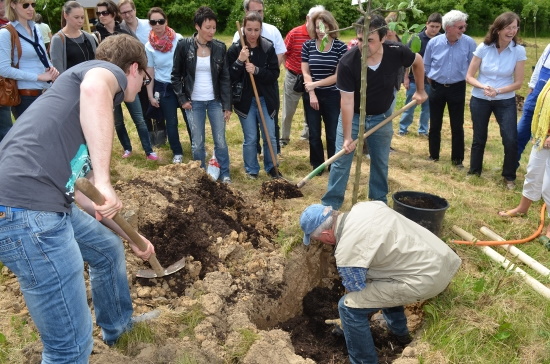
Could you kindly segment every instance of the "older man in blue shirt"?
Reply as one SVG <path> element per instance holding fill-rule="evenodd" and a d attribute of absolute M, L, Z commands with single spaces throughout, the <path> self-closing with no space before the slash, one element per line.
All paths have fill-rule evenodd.
<path fill-rule="evenodd" d="M 464 158 L 464 128 L 463 130 L 466 85 L 465 81 L 467 70 L 476 48 L 476 43 L 472 38 L 464 34 L 467 27 L 466 22 L 468 15 L 457 10 L 452 10 L 444 15 L 442 24 L 445 33 L 431 39 L 428 43 L 424 56 L 425 71 L 431 86 L 431 90 L 429 94 L 430 112 L 429 149 L 429 160 L 438 161 L 440 156 L 441 132 L 444 110 L 446 105 L 448 106 L 452 137 L 452 143 L 451 162 L 458 168 L 464 168 L 462 163 Z"/>

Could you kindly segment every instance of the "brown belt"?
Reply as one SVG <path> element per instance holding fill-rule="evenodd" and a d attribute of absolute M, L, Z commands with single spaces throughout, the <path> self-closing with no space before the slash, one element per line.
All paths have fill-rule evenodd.
<path fill-rule="evenodd" d="M 21 96 L 40 96 L 43 92 L 43 90 L 41 89 L 19 89 L 18 91 Z"/>

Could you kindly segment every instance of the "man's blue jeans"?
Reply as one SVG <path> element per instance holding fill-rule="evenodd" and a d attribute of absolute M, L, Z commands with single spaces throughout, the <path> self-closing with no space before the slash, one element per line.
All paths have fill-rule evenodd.
<path fill-rule="evenodd" d="M 349 357 L 351 364 L 374 364 L 378 363 L 378 359 L 372 336 L 370 329 L 369 314 L 382 310 L 383 315 L 391 332 L 398 336 L 404 336 L 408 334 L 407 321 L 404 311 L 404 307 L 400 306 L 389 308 L 352 308 L 345 305 L 345 295 L 339 300 L 338 307 L 339 313 L 345 337 Z"/>
<path fill-rule="evenodd" d="M 491 114 L 494 114 L 499 125 L 502 142 L 504 149 L 504 157 L 502 175 L 507 181 L 514 181 L 516 177 L 517 151 L 517 110 L 515 97 L 503 100 L 487 100 L 471 96 L 470 108 L 473 126 L 473 138 L 471 150 L 471 156 L 469 174 L 481 175 L 482 170 L 484 151 L 488 135 L 488 126 Z"/>
<path fill-rule="evenodd" d="M 87 302 L 85 281 L 83 275 L 84 261 L 88 262 L 91 288 L 97 324 L 102 328 L 103 339 L 111 344 L 131 326 L 132 306 L 126 272 L 126 265 L 123 245 L 118 237 L 91 216 L 79 209 L 73 204 L 70 214 L 19 209 L 15 211 L 8 207 L 0 215 L 0 261 L 16 275 L 32 318 L 40 334 L 44 347 L 42 363 L 87 363 L 93 346 L 91 313 Z"/>
<path fill-rule="evenodd" d="M 206 167 L 205 161 L 206 157 L 205 148 L 205 130 L 206 114 L 209 118 L 214 142 L 214 152 L 220 166 L 220 179 L 230 176 L 229 166 L 230 162 L 225 134 L 225 126 L 224 114 L 221 102 L 219 100 L 201 101 L 192 100 L 192 110 L 186 110 L 187 118 L 189 122 L 192 135 L 192 148 L 193 160 L 200 160 L 202 169 Z"/>
<path fill-rule="evenodd" d="M 372 134 L 366 139 L 370 156 L 370 169 L 368 198 L 371 200 L 378 200 L 387 203 L 388 185 L 388 169 L 390 146 L 393 133 L 392 124 L 390 121 Z M 333 163 L 330 172 L 327 190 L 321 200 L 322 204 L 326 206 L 331 206 L 338 211 L 344 201 L 344 197 L 352 163 L 354 157 L 354 153 L 345 154 Z M 365 131 L 377 125 L 391 114 L 391 108 L 384 113 L 377 115 L 367 115 L 365 118 Z M 341 150 L 343 146 L 343 131 L 341 115 L 340 115 L 337 129 L 336 148 L 337 152 Z M 352 121 L 352 139 L 356 139 L 359 128 L 359 114 L 354 114 Z"/>
<path fill-rule="evenodd" d="M 0 143 L 4 137 L 8 132 L 12 126 L 13 125 L 11 113 L 11 108 L 7 106 L 0 106 Z"/>
<path fill-rule="evenodd" d="M 143 114 L 140 101 L 138 97 L 132 102 L 124 102 L 127 108 L 135 125 L 143 148 L 147 156 L 153 152 L 147 127 Z M 115 129 L 118 137 L 124 150 L 132 151 L 132 145 L 125 126 L 123 113 L 121 105 L 116 105 L 114 109 Z"/>
<path fill-rule="evenodd" d="M 419 122 L 418 134 L 428 135 L 429 131 L 430 111 L 429 105 L 429 101 L 427 99 L 421 106 L 421 111 L 420 115 Z M 403 112 L 399 124 L 399 132 L 404 134 L 408 132 L 408 128 L 413 122 L 416 105 Z M 406 98 L 405 105 L 411 102 L 413 96 L 416 91 L 416 84 L 413 82 L 411 82 L 408 90 L 406 90 Z M 426 81 L 425 86 L 425 90 L 428 94 L 430 91 L 430 86 Z"/>
<path fill-rule="evenodd" d="M 258 174 L 260 169 L 257 157 L 257 153 L 258 133 L 257 134 L 258 124 L 263 139 L 264 161 L 264 168 L 266 172 L 270 171 L 274 165 L 267 145 L 267 141 L 257 105 L 256 99 L 252 97 L 252 102 L 246 118 L 239 116 L 244 135 L 243 150 L 244 167 L 247 174 Z M 275 123 L 268 113 L 264 98 L 260 96 L 260 100 L 273 151 L 276 153 Z"/>

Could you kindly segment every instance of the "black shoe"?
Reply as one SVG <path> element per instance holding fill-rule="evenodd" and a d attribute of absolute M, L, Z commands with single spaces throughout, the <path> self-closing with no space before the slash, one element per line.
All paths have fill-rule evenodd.
<path fill-rule="evenodd" d="M 437 158 L 433 158 L 430 156 L 428 156 L 427 159 L 429 161 L 438 162 L 439 159 Z"/>
<path fill-rule="evenodd" d="M 281 178 L 283 177 L 280 171 L 276 170 L 276 168 L 274 167 L 268 171 L 268 173 L 271 177 L 273 179 Z"/>
<path fill-rule="evenodd" d="M 250 179 L 256 180 L 258 178 L 258 174 L 251 174 L 247 173 L 246 176 Z"/>
<path fill-rule="evenodd" d="M 397 343 L 403 346 L 406 346 L 412 342 L 412 338 L 410 334 L 408 334 L 406 335 L 400 336 L 394 335 L 395 339 L 396 339 Z"/>
<path fill-rule="evenodd" d="M 455 163 L 454 161 L 453 164 L 456 168 L 460 170 L 464 169 L 464 165 L 460 162 Z"/>

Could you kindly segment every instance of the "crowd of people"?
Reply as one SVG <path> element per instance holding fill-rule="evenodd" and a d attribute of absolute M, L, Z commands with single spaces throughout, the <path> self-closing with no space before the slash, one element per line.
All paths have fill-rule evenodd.
<path fill-rule="evenodd" d="M 154 124 L 165 130 L 175 165 L 183 162 L 184 153 L 178 128 L 178 108 L 183 116 L 192 150 L 191 158 L 206 168 L 206 118 L 210 123 L 215 154 L 220 166 L 219 182 L 231 184 L 230 161 L 225 129 L 234 111 L 243 129 L 243 170 L 250 179 L 257 179 L 261 169 L 258 156 L 263 151 L 263 169 L 268 176 L 279 179 L 280 150 L 291 142 L 291 124 L 300 99 L 304 102 L 304 122 L 300 137 L 309 141 L 309 161 L 313 170 L 342 149 L 346 153 L 329 167 L 328 185 L 319 205 L 310 206 L 300 218 L 306 244 L 312 238 L 336 246 L 337 265 L 349 294 L 340 300 L 339 309 L 352 363 L 376 361 L 376 353 L 365 321 L 368 313 L 381 308 L 392 332 L 407 341 L 408 333 L 402 306 L 440 293 L 460 266 L 460 259 L 436 237 L 387 209 L 389 156 L 394 132 L 391 123 L 383 123 L 394 111 L 397 93 L 404 84 L 407 100 L 422 106 L 418 134 L 428 139 L 428 160 L 439 162 L 444 110 L 448 109 L 452 139 L 451 163 L 458 169 L 464 169 L 464 117 L 467 83 L 473 87 L 470 102 L 473 136 L 468 174 L 481 176 L 491 113 L 499 125 L 504 149 L 502 175 L 506 188 L 514 189 L 520 156 L 531 135 L 534 143 L 527 168 L 522 199 L 516 208 L 498 213 L 505 218 L 523 215 L 538 198 L 549 202 L 550 159 L 550 44 L 545 50 L 535 68 L 521 119 L 518 125 L 515 93 L 523 83 L 526 51 L 518 42 L 520 16 L 508 11 L 497 17 L 479 46 L 466 33 L 468 15 L 458 10 L 431 14 L 419 35 L 422 48 L 415 54 L 388 25 L 399 22 L 397 14 L 371 16 L 368 35 L 363 33 L 364 17 L 357 20 L 355 40 L 347 46 L 338 37 L 339 26 L 332 12 L 319 5 L 310 9 L 303 24 L 291 30 L 284 39 L 276 27 L 265 22 L 263 0 L 244 0 L 244 19 L 229 48 L 215 37 L 218 17 L 209 7 L 202 6 L 194 12 L 194 34 L 185 38 L 170 26 L 165 10 L 153 6 L 145 19 L 137 18 L 133 0 L 101 0 L 96 7 L 97 22 L 94 33 L 84 32 L 85 10 L 76 0 L 64 4 L 62 29 L 54 34 L 37 18 L 35 0 L 0 0 L 0 76 L 17 80 L 21 102 L 14 106 L 0 106 L 0 242 L 17 242 L 0 251 L 0 261 L 16 274 L 44 345 L 43 363 L 85 362 L 92 349 L 91 321 L 82 274 L 83 261 L 88 261 L 97 321 L 109 346 L 134 323 L 121 243 L 106 226 L 128 240 L 135 253 L 146 261 L 154 251 L 152 244 L 142 253 L 111 219 L 122 207 L 110 182 L 109 163 L 115 131 L 124 151 L 122 158 L 132 157 L 133 150 L 124 121 L 122 101 L 134 122 L 147 160 L 158 161 L 151 138 Z M 371 160 L 367 197 L 374 202 L 357 205 L 350 214 L 338 212 L 343 203 L 360 124 L 367 130 L 382 125 L 364 140 Z M 75 179 L 82 176 L 92 179 L 107 201 L 102 206 L 94 204 L 74 189 Z M 412 239 L 418 242 L 417 256 L 405 257 L 393 248 Z M 412 107 L 400 118 L 398 136 L 406 136 L 415 116 Z M 397 239 L 382 229 L 382 220 L 395 222 L 404 238 Z M 362 66 L 367 63 L 367 103 L 361 106 Z M 422 292 L 408 292 L 406 288 L 408 278 L 426 281 Z M 285 68 L 281 130 L 279 124 L 281 63 Z M 32 266 L 21 265 L 15 250 L 29 254 Z M 367 259 L 358 253 L 365 244 L 378 246 Z M 388 272 L 387 261 L 393 264 L 391 277 L 376 272 Z M 388 300 L 384 292 L 390 290 L 400 298 Z M 89 247 L 100 242 L 104 255 Z M 361 58 L 364 41 L 368 49 L 366 61 Z M 435 273 L 443 278 L 437 282 L 431 280 Z M 51 313 L 50 306 L 63 307 Z M 75 198 L 84 211 L 75 207 Z M 545 238 L 550 241 L 550 225 Z M 361 107 L 367 112 L 361 120 Z"/>

